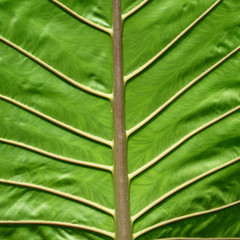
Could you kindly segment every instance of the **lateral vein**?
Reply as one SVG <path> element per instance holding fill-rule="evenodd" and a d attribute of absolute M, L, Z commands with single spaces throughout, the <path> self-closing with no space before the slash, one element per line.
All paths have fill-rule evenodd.
<path fill-rule="evenodd" d="M 4 221 L 0 221 L 0 224 L 5 225 L 24 225 L 22 224 L 31 225 L 48 225 L 53 226 L 68 227 L 80 229 L 89 231 L 101 234 L 102 235 L 108 236 L 112 238 L 114 238 L 114 233 L 104 230 L 96 228 L 78 224 L 74 224 L 65 222 L 49 221 L 41 220 L 29 220 L 11 221 L 6 220 Z"/>
<path fill-rule="evenodd" d="M 143 209 L 135 215 L 132 217 L 132 221 L 135 221 L 144 214 L 157 205 L 161 202 L 165 200 L 174 194 L 178 192 L 188 186 L 212 174 L 229 166 L 239 161 L 240 161 L 240 157 L 237 158 L 219 166 L 212 169 L 184 183 L 173 189 L 156 200 Z"/>
<path fill-rule="evenodd" d="M 26 149 L 43 155 L 47 157 L 53 158 L 58 160 L 62 161 L 79 165 L 89 167 L 98 169 L 112 172 L 112 166 L 109 166 L 95 163 L 87 162 L 70 158 L 69 158 L 51 153 L 35 147 L 22 143 L 15 141 L 2 138 L 0 138 L 0 142 L 12 145 Z"/>
<path fill-rule="evenodd" d="M 80 89 L 84 91 L 92 94 L 96 96 L 97 96 L 111 100 L 112 98 L 112 94 L 109 94 L 101 92 L 97 90 L 95 90 L 77 82 L 69 77 L 68 77 L 62 73 L 38 58 L 27 51 L 8 40 L 2 37 L 0 37 L 0 41 L 1 41 L 18 51 L 31 59 L 37 63 L 51 72 L 55 74 L 59 77 L 63 79 L 67 82 Z"/>
<path fill-rule="evenodd" d="M 212 125 L 221 120 L 240 109 L 240 106 L 237 107 L 216 118 L 209 122 L 205 124 L 193 131 L 188 134 L 181 139 L 173 145 L 158 156 L 137 170 L 130 174 L 129 173 L 129 178 L 132 179 L 141 173 L 149 168 L 160 160 L 164 157 L 182 144 L 190 138 L 198 133 Z"/>
<path fill-rule="evenodd" d="M 174 39 L 164 48 L 157 54 L 151 59 L 143 65 L 136 70 L 134 71 L 128 75 L 124 76 L 124 81 L 126 82 L 128 81 L 140 73 L 147 68 L 153 63 L 163 54 L 173 45 L 194 26 L 204 17 L 218 4 L 222 1 L 220 0 L 218 0 L 209 8 L 199 17 L 184 30 Z"/>
<path fill-rule="evenodd" d="M 114 210 L 108 208 L 96 203 L 74 195 L 66 193 L 50 188 L 34 184 L 18 182 L 9 180 L 1 179 L 0 178 L 0 183 L 6 184 L 19 186 L 29 188 L 35 189 L 50 193 L 64 198 L 79 202 L 95 208 L 107 213 L 113 216 L 114 212 Z"/>
<path fill-rule="evenodd" d="M 178 98 L 182 94 L 192 86 L 216 68 L 222 63 L 229 58 L 235 53 L 240 50 L 240 46 L 239 46 L 223 58 L 200 75 L 189 83 L 183 88 L 179 91 L 172 97 L 162 105 L 156 110 L 147 117 L 132 128 L 128 130 L 127 131 L 127 136 L 129 136 L 136 131 L 146 124 L 156 116 L 171 103 Z"/>
<path fill-rule="evenodd" d="M 141 8 L 148 2 L 151 0 L 143 0 L 142 2 L 132 9 L 126 13 L 122 15 L 122 20 L 124 20 L 128 17 L 133 14 Z"/>
<path fill-rule="evenodd" d="M 67 7 L 67 6 L 56 0 L 49 0 L 53 2 L 61 8 L 72 15 L 73 16 L 77 18 L 79 20 L 97 29 L 107 33 L 111 35 L 112 35 L 112 29 L 104 27 L 89 20 L 81 16 L 74 11 Z"/>
<path fill-rule="evenodd" d="M 77 134 L 85 137 L 91 140 L 93 140 L 108 146 L 112 147 L 112 141 L 107 140 L 93 135 L 80 130 L 68 125 L 53 118 L 49 116 L 23 104 L 11 98 L 0 94 L 0 99 L 2 99 L 26 110 L 37 115 L 38 116 L 55 124 L 71 131 Z"/>
<path fill-rule="evenodd" d="M 232 203 L 216 208 L 208 210 L 195 213 L 185 215 L 175 218 L 159 223 L 152 226 L 144 229 L 134 234 L 134 238 L 136 238 L 152 230 L 160 227 L 163 226 L 167 225 L 171 223 L 183 220 L 190 218 L 199 216 L 212 213 L 223 210 L 227 208 L 229 208 L 236 205 L 240 204 L 240 200 L 239 200 Z"/>

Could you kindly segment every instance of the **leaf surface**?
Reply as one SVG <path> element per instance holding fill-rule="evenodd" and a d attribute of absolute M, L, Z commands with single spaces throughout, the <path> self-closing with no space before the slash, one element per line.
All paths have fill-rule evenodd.
<path fill-rule="evenodd" d="M 22 239 L 93 240 L 114 238 L 114 187 L 112 175 L 113 165 L 113 122 L 111 101 L 113 88 L 112 33 L 112 1 L 42 0 L 0 0 L 0 122 L 0 238 L 9 240 Z M 141 240 L 184 237 L 219 238 L 240 237 L 239 211 L 240 195 L 240 145 L 240 98 L 239 11 L 240 5 L 238 0 L 209 1 L 205 0 L 185 0 L 159 1 L 122 0 L 124 80 L 126 84 L 125 109 L 126 117 L 126 132 L 128 136 L 128 170 L 130 181 L 130 211 L 133 223 L 133 238 Z"/>

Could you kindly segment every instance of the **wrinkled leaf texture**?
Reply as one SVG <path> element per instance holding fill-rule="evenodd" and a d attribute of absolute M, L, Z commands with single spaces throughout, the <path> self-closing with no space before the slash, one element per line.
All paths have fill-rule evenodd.
<path fill-rule="evenodd" d="M 126 84 L 126 127 L 131 133 L 128 139 L 128 170 L 131 178 L 130 189 L 130 207 L 134 222 L 133 227 L 134 237 L 140 240 L 183 237 L 218 238 L 240 237 L 240 163 L 240 116 L 239 112 L 240 92 L 240 55 L 238 51 L 240 35 L 240 0 L 222 0 L 198 21 L 193 23 L 217 1 L 211 0 L 122 0 L 122 13 L 127 14 L 139 4 L 146 3 L 124 20 L 123 41 L 124 75 L 130 77 Z M 112 109 L 110 100 L 88 92 L 67 81 L 32 58 L 34 56 L 76 82 L 102 93 L 111 94 L 113 90 L 112 44 L 110 35 L 98 28 L 112 29 L 112 2 L 107 0 L 61 0 L 62 4 L 97 26 L 91 26 L 57 4 L 47 0 L 0 0 L 0 33 L 2 38 L 0 42 L 0 179 L 0 239 L 5 240 L 27 239 L 84 240 L 112 239 L 104 233 L 114 233 L 114 221 L 110 211 L 114 208 L 114 189 L 111 171 L 64 161 L 60 157 L 106 166 L 113 166 L 112 149 L 100 140 L 113 141 Z M 131 77 L 131 73 L 139 69 L 162 50 L 192 23 L 191 27 L 149 65 Z M 75 227 L 36 223 L 46 221 L 68 223 L 90 227 L 90 230 Z M 73 197 L 78 197 L 111 209 L 108 213 Z M 82 131 L 102 139 L 94 141 L 87 136 L 82 136 Z M 104 230 L 103 232 L 92 231 L 92 228 Z M 19 222 L 28 221 L 36 221 L 35 224 Z M 142 126 L 136 125 L 148 118 Z M 158 109 L 156 116 L 150 115 Z M 196 78 L 195 82 L 188 86 Z"/>

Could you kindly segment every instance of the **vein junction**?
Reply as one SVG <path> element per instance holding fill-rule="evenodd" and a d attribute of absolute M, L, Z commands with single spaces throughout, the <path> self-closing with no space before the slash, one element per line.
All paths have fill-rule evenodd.
<path fill-rule="evenodd" d="M 23 148 L 34 152 L 40 154 L 44 155 L 44 156 L 56 159 L 62 161 L 75 164 L 84 166 L 108 171 L 112 172 L 113 169 L 112 166 L 109 166 L 95 163 L 78 160 L 70 158 L 69 158 L 52 153 L 48 152 L 43 150 L 26 144 L 19 142 L 3 138 L 0 138 L 0 142 Z"/>
<path fill-rule="evenodd" d="M 114 214 L 114 210 L 108 208 L 101 205 L 77 196 L 59 191 L 54 189 L 38 185 L 35 184 L 25 183 L 13 181 L 2 179 L 0 179 L 0 183 L 18 186 L 30 188 L 40 190 L 46 192 L 62 197 L 82 203 L 88 205 L 88 206 L 96 208 L 109 214 L 112 215 Z"/>
<path fill-rule="evenodd" d="M 143 0 L 142 2 L 132 9 L 126 13 L 122 15 L 122 20 L 124 20 L 139 10 L 147 3 L 152 0 Z"/>
<path fill-rule="evenodd" d="M 72 79 L 62 73 L 38 58 L 29 52 L 18 46 L 12 42 L 6 39 L 7 38 L 0 37 L 0 41 L 1 41 L 6 44 L 23 54 L 31 59 L 46 69 L 59 77 L 63 79 L 67 82 L 80 89 L 87 92 L 97 96 L 111 100 L 112 98 L 112 94 L 109 94 L 101 92 L 97 90 L 92 89 L 80 83 L 79 83 Z"/>
<path fill-rule="evenodd" d="M 51 221 L 39 220 L 25 220 L 13 221 L 9 220 L 11 221 L 0 221 L 0 225 L 42 225 L 62 227 L 67 227 L 79 229 L 85 230 L 101 234 L 107 236 L 108 236 L 114 239 L 114 233 L 110 232 L 100 229 L 83 225 L 70 223 L 64 222 Z"/>
<path fill-rule="evenodd" d="M 193 184 L 198 181 L 210 175 L 236 163 L 240 161 L 240 157 L 223 164 L 208 171 L 186 182 L 175 188 L 162 196 L 147 206 L 135 215 L 132 217 L 132 221 L 135 221 L 144 214 L 157 205 L 173 195 L 174 194 L 180 191 L 188 186 Z"/>
<path fill-rule="evenodd" d="M 93 135 L 80 130 L 68 125 L 53 118 L 49 116 L 23 104 L 11 98 L 0 94 L 0 99 L 2 99 L 13 104 L 38 116 L 55 124 L 71 131 L 77 134 L 87 138 L 101 143 L 108 146 L 112 147 L 112 141 L 107 140 Z"/>
<path fill-rule="evenodd" d="M 137 170 L 130 174 L 129 175 L 129 179 L 132 179 L 141 173 L 149 168 L 171 152 L 182 144 L 190 138 L 197 134 L 203 130 L 214 124 L 232 114 L 240 109 L 240 106 L 238 106 L 220 116 L 207 123 L 196 129 L 190 133 L 185 136 L 169 148 L 165 151 L 149 162 Z"/>
<path fill-rule="evenodd" d="M 162 105 L 156 110 L 147 117 L 132 128 L 128 130 L 127 131 L 127 136 L 129 136 L 133 133 L 138 130 L 150 121 L 162 111 L 169 105 L 179 97 L 191 87 L 196 83 L 203 78 L 209 73 L 215 69 L 221 64 L 229 58 L 235 53 L 239 51 L 240 50 L 240 46 L 238 46 L 238 47 L 228 54 L 223 58 L 200 75 L 189 83 L 184 87 L 180 90 L 172 97 Z"/>
<path fill-rule="evenodd" d="M 147 68 L 152 64 L 162 55 L 172 46 L 183 36 L 193 27 L 204 17 L 218 4 L 222 1 L 220 0 L 218 0 L 209 8 L 198 18 L 192 23 L 184 30 L 174 39 L 163 49 L 158 53 L 151 59 L 143 65 L 128 75 L 127 74 L 124 78 L 125 83 L 126 82 L 128 81 L 140 73 Z"/>
<path fill-rule="evenodd" d="M 112 29 L 104 27 L 91 21 L 86 18 L 85 18 L 82 16 L 81 16 L 74 11 L 67 7 L 67 6 L 56 0 L 49 0 L 51 1 L 67 12 L 81 21 L 97 29 L 107 33 L 111 35 L 112 35 Z"/>

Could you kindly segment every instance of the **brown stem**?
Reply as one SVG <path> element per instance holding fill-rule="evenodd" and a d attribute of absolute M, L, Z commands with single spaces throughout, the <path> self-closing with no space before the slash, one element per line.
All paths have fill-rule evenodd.
<path fill-rule="evenodd" d="M 125 89 L 123 77 L 122 43 L 122 30 L 123 26 L 121 16 L 121 0 L 113 0 L 113 39 L 112 37 L 113 45 L 113 53 L 114 75 L 113 107 L 114 133 L 114 143 L 113 147 L 114 161 L 114 168 L 113 175 L 114 179 L 115 195 L 115 222 L 116 240 L 133 240 L 130 215 L 129 198 L 129 182 L 127 168 L 127 141 L 125 123 L 125 107 L 124 103 Z"/>

